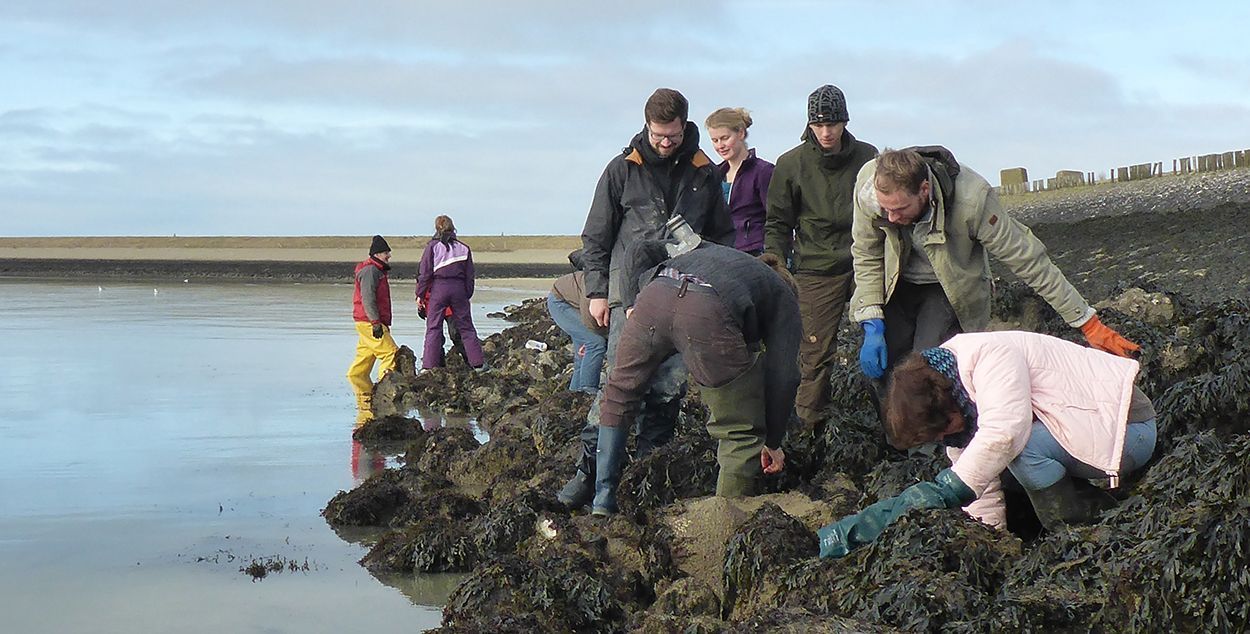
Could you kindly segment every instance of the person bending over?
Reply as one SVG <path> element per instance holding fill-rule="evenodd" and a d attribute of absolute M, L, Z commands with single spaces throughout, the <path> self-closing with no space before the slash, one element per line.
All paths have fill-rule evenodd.
<path fill-rule="evenodd" d="M 712 415 L 707 424 L 709 434 L 718 441 L 716 495 L 731 497 L 753 494 L 758 474 L 780 472 L 785 465 L 781 444 L 793 412 L 800 375 L 797 361 L 801 323 L 795 284 L 779 258 L 764 255 L 768 263 L 736 249 L 706 242 L 674 257 L 684 248 L 671 242 L 645 241 L 630 250 L 630 281 L 621 298 L 629 308 L 617 349 L 616 361 L 603 392 L 597 451 L 596 487 L 591 511 L 598 516 L 617 513 L 616 490 L 620 477 L 628 429 L 653 373 L 673 354 L 680 354 Z"/>
<path fill-rule="evenodd" d="M 915 484 L 896 497 L 881 501 L 819 530 L 821 557 L 839 557 L 875 539 L 885 527 L 911 508 L 962 508 L 973 517 L 994 527 L 1005 528 L 1006 518 L 1000 476 L 1008 472 L 1025 490 L 1043 527 L 1052 531 L 1067 523 L 1089 522 L 1115 503 L 1109 494 L 1087 482 L 1093 478 L 1108 478 L 1115 487 L 1120 476 L 1138 471 L 1153 455 L 1156 438 L 1155 412 L 1151 401 L 1134 384 L 1139 368 L 1138 362 L 1042 334 L 1012 331 L 955 335 L 943 345 L 906 356 L 895 369 L 887 392 L 886 430 L 892 444 L 901 449 L 936 441 L 945 445 L 953 466 L 938 473 L 934 481 Z"/>

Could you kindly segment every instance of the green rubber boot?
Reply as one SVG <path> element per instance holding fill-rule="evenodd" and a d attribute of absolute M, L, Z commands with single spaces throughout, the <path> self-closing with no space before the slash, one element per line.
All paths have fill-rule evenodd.
<path fill-rule="evenodd" d="M 1086 524 L 1095 521 L 1101 513 L 1115 506 L 1117 501 L 1108 493 L 1084 481 L 1078 481 L 1066 476 L 1051 486 L 1037 490 L 1025 490 L 1042 525 L 1048 531 L 1053 532 L 1067 524 Z"/>

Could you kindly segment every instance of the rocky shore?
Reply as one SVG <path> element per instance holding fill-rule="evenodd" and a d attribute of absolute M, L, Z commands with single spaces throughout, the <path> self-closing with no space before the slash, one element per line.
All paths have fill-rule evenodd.
<path fill-rule="evenodd" d="M 371 527 L 379 535 L 362 564 L 379 573 L 468 572 L 444 608 L 442 632 L 756 632 L 1241 631 L 1250 617 L 1250 501 L 1250 324 L 1244 250 L 1197 249 L 1213 240 L 1247 240 L 1246 206 L 1228 203 L 1204 208 L 1137 210 L 1065 224 L 1059 209 L 1034 228 L 1108 323 L 1143 346 L 1140 382 L 1160 412 L 1157 456 L 1141 477 L 1121 488 L 1122 503 L 1094 525 L 1043 534 L 1023 493 L 1008 496 L 1010 533 L 999 533 L 954 511 L 913 512 L 887 530 L 877 542 L 838 561 L 817 560 L 815 528 L 934 474 L 946 464 L 941 452 L 898 453 L 885 443 L 855 363 L 860 336 L 844 323 L 832 406 L 819 427 L 792 429 L 786 442 L 787 470 L 763 480 L 764 495 L 736 501 L 714 497 L 714 444 L 703 429 L 707 414 L 695 389 L 685 398 L 675 441 L 628 465 L 621 482 L 621 514 L 607 521 L 557 506 L 554 493 L 571 472 L 590 398 L 566 392 L 572 353 L 538 300 L 509 310 L 514 326 L 485 340 L 491 373 L 476 375 L 451 355 L 451 367 L 417 375 L 407 349 L 400 368 L 377 385 L 374 402 L 378 419 L 357 430 L 356 439 L 371 447 L 404 447 L 401 467 L 385 471 L 330 500 L 323 514 L 332 527 Z M 1007 277 L 996 283 L 995 327 L 1032 329 L 1077 341 L 1081 338 L 1027 288 Z M 423 428 L 415 410 L 472 414 L 491 437 L 483 444 L 463 427 Z M 1222 224 L 1209 230 L 1198 221 L 1215 215 Z M 542 353 L 523 346 L 530 339 L 548 344 Z"/>

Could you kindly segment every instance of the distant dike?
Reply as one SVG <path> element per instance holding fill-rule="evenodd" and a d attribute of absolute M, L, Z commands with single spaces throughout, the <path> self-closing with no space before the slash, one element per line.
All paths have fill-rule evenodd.
<path fill-rule="evenodd" d="M 8 258 L 0 260 L 0 277 L 91 278 L 180 281 L 185 279 L 250 282 L 264 281 L 351 282 L 354 264 L 339 262 L 261 261 L 213 261 L 74 259 L 42 259 Z M 572 271 L 568 263 L 475 263 L 477 278 L 553 278 Z M 419 263 L 395 264 L 390 274 L 391 280 L 416 280 Z"/>

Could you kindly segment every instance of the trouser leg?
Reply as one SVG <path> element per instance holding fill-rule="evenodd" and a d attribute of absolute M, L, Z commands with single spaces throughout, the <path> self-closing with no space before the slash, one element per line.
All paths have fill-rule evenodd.
<path fill-rule="evenodd" d="M 909 352 L 935 347 L 962 331 L 956 314 L 940 284 L 914 284 L 900 281 L 884 309 L 885 333 L 888 355 L 888 366 L 892 368 L 899 360 Z"/>
<path fill-rule="evenodd" d="M 440 301 L 436 303 L 436 298 L 441 299 L 436 288 L 431 294 L 427 312 L 426 329 L 424 339 L 422 366 L 425 370 L 443 366 L 444 342 L 443 324 L 445 319 L 444 310 L 445 305 Z"/>
<path fill-rule="evenodd" d="M 396 356 L 398 352 L 398 346 L 394 340 L 389 326 L 384 326 L 383 338 L 374 341 L 374 353 L 378 360 L 378 373 L 379 379 L 396 368 Z"/>
<path fill-rule="evenodd" d="M 714 388 L 701 386 L 701 393 L 711 412 L 708 427 L 709 435 L 718 441 L 717 451 L 718 473 L 716 495 L 724 497 L 737 497 L 755 494 L 757 480 L 761 473 L 760 453 L 765 443 L 765 405 L 763 360 L 761 355 L 744 370 L 739 364 L 740 375 L 724 385 Z"/>
<path fill-rule="evenodd" d="M 578 349 L 581 362 L 578 372 L 580 379 L 580 390 L 590 392 L 596 392 L 600 387 L 600 375 L 603 364 L 606 347 L 606 339 L 599 335 L 592 333 L 589 337 L 582 339 Z"/>
<path fill-rule="evenodd" d="M 477 368 L 484 364 L 484 354 L 471 316 L 471 304 L 468 297 L 462 291 L 458 292 L 453 291 L 449 295 L 448 302 L 453 309 L 452 321 L 461 338 L 467 361 L 471 367 Z"/>
<path fill-rule="evenodd" d="M 796 399 L 796 410 L 805 423 L 814 424 L 830 400 L 831 387 L 830 382 L 838 329 L 847 302 L 852 280 L 852 273 L 832 276 L 801 274 L 795 276 L 799 292 L 799 300 L 803 331 L 803 336 L 800 347 L 801 380 Z"/>
<path fill-rule="evenodd" d="M 358 334 L 358 340 L 355 357 L 350 365 L 346 375 L 356 394 L 372 394 L 373 383 L 370 377 L 376 357 L 369 342 L 372 337 L 372 326 L 367 322 L 355 322 L 355 327 Z"/>

